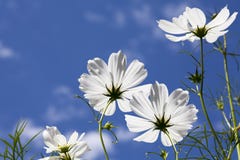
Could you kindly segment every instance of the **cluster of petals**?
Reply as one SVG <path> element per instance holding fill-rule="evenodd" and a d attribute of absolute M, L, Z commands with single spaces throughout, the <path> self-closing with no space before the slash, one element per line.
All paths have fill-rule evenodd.
<path fill-rule="evenodd" d="M 104 115 L 113 115 L 116 109 L 116 101 L 121 111 L 126 112 L 131 111 L 129 104 L 129 100 L 134 92 L 142 90 L 149 90 L 150 85 L 137 86 L 145 79 L 147 75 L 147 71 L 144 67 L 143 63 L 137 60 L 133 60 L 127 67 L 127 62 L 126 55 L 119 51 L 119 52 L 111 54 L 108 60 L 108 64 L 100 58 L 96 58 L 89 60 L 87 66 L 88 72 L 81 75 L 79 79 L 80 86 L 79 87 L 84 93 L 85 91 L 84 97 L 89 100 L 89 104 L 96 110 L 103 113 L 105 107 L 109 104 L 109 105 Z"/>
<path fill-rule="evenodd" d="M 168 33 L 170 33 L 165 35 L 169 40 L 176 42 L 188 40 L 192 42 L 201 38 L 206 40 L 206 41 L 210 43 L 214 43 L 218 38 L 218 37 L 222 36 L 228 32 L 227 28 L 232 24 L 236 17 L 238 13 L 234 12 L 231 16 L 228 9 L 226 5 L 218 14 L 214 16 L 212 20 L 210 22 L 206 24 L 206 17 L 204 13 L 201 9 L 197 8 L 191 8 L 187 7 L 181 16 L 172 18 L 172 22 L 165 20 L 159 20 L 158 22 L 158 26 L 164 31 Z"/>
<path fill-rule="evenodd" d="M 47 126 L 45 130 L 43 132 L 43 136 L 44 142 L 46 146 L 44 148 L 46 149 L 46 153 L 57 153 L 57 155 L 56 156 L 52 156 L 39 159 L 40 160 L 57 160 L 62 159 L 63 156 L 64 158 L 64 154 L 62 151 L 63 148 L 65 148 L 66 152 L 70 157 L 72 159 L 76 160 L 80 160 L 82 155 L 86 152 L 90 150 L 90 149 L 85 141 L 82 141 L 82 139 L 85 133 L 83 133 L 79 136 L 78 137 L 78 132 L 74 131 L 71 135 L 68 141 L 67 140 L 65 136 L 61 134 L 57 127 L 53 126 L 51 127 Z"/>
<path fill-rule="evenodd" d="M 125 115 L 125 119 L 128 127 L 131 132 L 144 132 L 139 136 L 133 139 L 136 141 L 141 141 L 149 143 L 155 142 L 161 133 L 161 141 L 164 146 L 171 146 L 172 144 L 168 136 L 169 135 L 173 143 L 174 144 L 181 141 L 186 134 L 187 136 L 188 130 L 192 128 L 192 123 L 196 121 L 197 117 L 196 115 L 198 111 L 193 104 L 188 104 L 189 99 L 189 95 L 188 91 L 183 90 L 179 88 L 175 90 L 169 95 L 168 90 L 165 84 L 160 84 L 157 82 L 153 84 L 149 96 L 141 92 L 135 93 L 130 101 L 130 105 L 132 110 L 137 116 L 131 115 Z"/>

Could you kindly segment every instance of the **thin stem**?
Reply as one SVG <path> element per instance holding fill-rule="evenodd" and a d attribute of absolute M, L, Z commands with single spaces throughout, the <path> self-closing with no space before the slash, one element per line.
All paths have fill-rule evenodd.
<path fill-rule="evenodd" d="M 174 142 L 173 144 L 172 138 L 167 131 L 163 133 L 165 133 L 166 134 L 170 141 L 173 147 L 175 154 L 175 160 L 178 160 L 178 152 L 176 148 Z"/>
<path fill-rule="evenodd" d="M 98 128 L 100 139 L 102 146 L 102 147 L 104 151 L 105 159 L 108 160 L 109 160 L 109 157 L 105 146 L 102 133 L 102 128 L 103 130 L 102 124 L 104 117 L 105 114 L 108 108 L 112 101 L 108 101 L 108 102 L 105 108 L 104 107 L 104 111 L 103 111 L 99 121 L 98 122 Z"/>
<path fill-rule="evenodd" d="M 240 158 L 240 145 L 238 135 L 238 131 L 236 130 L 237 126 L 237 121 L 235 113 L 234 105 L 233 104 L 231 88 L 229 77 L 229 73 L 227 60 L 227 54 L 226 47 L 227 49 L 226 40 L 226 36 L 224 36 L 224 48 L 222 52 L 224 57 L 224 67 L 225 77 L 227 88 L 228 93 L 229 107 L 230 105 L 231 114 L 233 125 L 234 131 L 233 129 L 235 140 L 238 144 L 236 145 L 238 157 L 239 160 Z"/>
<path fill-rule="evenodd" d="M 226 157 L 226 156 L 222 145 L 220 141 L 212 124 L 207 111 L 204 98 L 203 96 L 204 80 L 204 61 L 203 44 L 203 40 L 201 37 L 200 42 L 200 50 L 201 56 L 200 60 L 201 64 L 200 63 L 201 67 L 201 77 L 200 90 L 199 95 L 202 108 L 203 112 L 212 132 L 214 137 L 216 140 L 225 159 Z"/>

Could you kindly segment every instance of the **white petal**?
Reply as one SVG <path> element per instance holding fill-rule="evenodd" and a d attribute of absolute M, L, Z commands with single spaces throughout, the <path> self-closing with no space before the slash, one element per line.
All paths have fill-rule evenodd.
<path fill-rule="evenodd" d="M 110 116 L 114 114 L 116 109 L 116 102 L 112 102 L 108 107 L 106 112 L 105 113 L 106 116 Z M 105 108 L 105 106 L 101 112 L 102 113 Z"/>
<path fill-rule="evenodd" d="M 188 24 L 189 26 L 188 21 L 186 17 L 182 15 L 181 15 L 177 18 L 175 17 L 172 19 L 173 23 L 174 23 L 178 26 L 184 30 L 185 30 L 185 34 L 187 32 L 189 32 L 189 28 Z"/>
<path fill-rule="evenodd" d="M 80 78 L 79 79 L 80 84 L 79 88 L 83 91 L 87 93 L 98 94 L 103 94 L 107 92 L 105 84 L 105 82 L 104 82 L 95 76 L 93 76 L 86 74 L 82 74 Z"/>
<path fill-rule="evenodd" d="M 119 87 L 121 85 L 122 79 L 125 73 L 126 67 L 126 56 L 120 51 L 117 53 L 112 53 L 109 58 L 108 63 L 108 68 L 112 75 L 113 81 L 115 87 Z"/>
<path fill-rule="evenodd" d="M 180 27 L 174 23 L 171 22 L 166 20 L 159 20 L 158 23 L 158 27 L 164 31 L 168 33 L 175 34 L 183 34 L 189 31 L 187 30 L 186 30 Z"/>
<path fill-rule="evenodd" d="M 62 146 L 67 144 L 67 141 L 64 135 L 56 135 L 54 138 L 55 141 L 58 142 L 59 145 Z"/>
<path fill-rule="evenodd" d="M 135 60 L 131 62 L 127 69 L 123 79 L 122 82 L 122 86 L 123 90 L 127 90 L 127 89 L 135 86 L 141 83 L 147 76 L 147 71 L 144 67 L 144 64 L 138 61 L 139 60 Z"/>
<path fill-rule="evenodd" d="M 68 143 L 68 144 L 73 145 L 76 143 L 77 143 L 78 136 L 78 132 L 74 131 L 70 137 Z"/>
<path fill-rule="evenodd" d="M 167 147 L 172 146 L 171 142 L 168 137 L 164 132 L 161 132 L 161 141 L 164 146 L 169 146 Z"/>
<path fill-rule="evenodd" d="M 123 96 L 124 97 L 130 99 L 132 99 L 133 94 L 138 92 L 142 92 L 147 96 L 149 96 L 152 85 L 153 84 L 147 84 L 139 86 L 129 89 L 122 94 Z"/>
<path fill-rule="evenodd" d="M 227 20 L 230 14 L 228 9 L 226 5 L 217 15 L 217 16 L 205 26 L 208 28 L 212 28 L 222 24 L 223 23 Z"/>
<path fill-rule="evenodd" d="M 52 157 L 48 157 L 37 159 L 40 160 L 59 160 L 60 157 L 58 156 L 50 156 Z"/>
<path fill-rule="evenodd" d="M 74 157 L 74 160 L 81 157 L 83 154 L 89 151 L 90 151 L 90 149 L 86 142 L 82 141 L 83 142 L 80 142 L 76 145 L 70 150 L 70 155 L 73 159 Z"/>
<path fill-rule="evenodd" d="M 148 98 L 143 92 L 138 92 L 134 94 L 132 99 L 130 101 L 130 106 L 133 111 L 133 112 L 142 117 L 150 120 L 155 120 L 155 116 L 153 115 L 155 115 L 154 110 L 149 99 Z"/>
<path fill-rule="evenodd" d="M 159 135 L 160 131 L 158 130 L 151 129 L 146 132 L 135 138 L 133 139 L 136 141 L 141 141 L 149 143 L 154 143 L 157 139 Z"/>
<path fill-rule="evenodd" d="M 79 137 L 77 141 L 81 141 L 85 134 L 85 132 L 83 132 Z"/>
<path fill-rule="evenodd" d="M 188 40 L 192 42 L 195 42 L 193 41 L 200 39 L 197 37 L 192 33 L 188 33 L 188 34 L 181 36 L 175 36 L 167 34 L 165 35 L 167 39 L 172 40 L 170 41 L 176 42 Z"/>
<path fill-rule="evenodd" d="M 124 98 L 120 99 L 118 99 L 117 102 L 119 107 L 122 112 L 128 112 L 132 111 L 130 107 L 130 103 L 128 99 Z"/>
<path fill-rule="evenodd" d="M 229 31 L 216 31 L 212 29 L 212 30 L 209 31 L 205 37 L 207 42 L 210 43 L 214 43 L 218 38 L 218 37 L 222 36 L 228 32 Z"/>
<path fill-rule="evenodd" d="M 218 26 L 214 28 L 215 30 L 222 31 L 228 28 L 234 21 L 235 20 L 238 13 L 236 12 L 235 12 L 230 16 L 232 17 L 228 17 L 230 18 L 225 21 L 225 22 Z"/>
<path fill-rule="evenodd" d="M 204 13 L 198 8 L 192 8 L 186 7 L 186 9 L 184 13 L 183 13 L 186 17 L 191 25 L 192 27 L 192 28 L 196 29 L 197 27 L 201 28 L 201 27 L 205 26 L 206 22 L 206 17 Z"/>
<path fill-rule="evenodd" d="M 101 79 L 104 83 L 105 81 L 105 84 L 111 83 L 111 77 L 109 72 L 108 69 L 107 65 L 102 59 L 98 58 L 94 58 L 93 60 L 89 60 L 88 62 L 87 69 L 88 67 L 88 72 L 92 75 L 99 77 L 99 79 Z"/>
<path fill-rule="evenodd" d="M 148 120 L 138 117 L 130 115 L 125 115 L 125 120 L 127 124 L 128 129 L 132 132 L 141 132 L 149 129 L 154 127 L 154 124 Z"/>
<path fill-rule="evenodd" d="M 184 132 L 180 131 L 179 133 L 176 129 L 175 131 L 171 126 L 170 128 L 168 128 L 169 135 L 170 135 L 174 144 L 175 144 L 183 140 L 183 137 L 188 133 L 183 131 Z"/>
<path fill-rule="evenodd" d="M 54 126 L 52 127 L 47 126 L 45 130 L 42 132 L 44 133 L 42 133 L 45 145 L 49 147 L 57 146 L 57 144 L 54 140 L 54 136 L 59 135 L 61 134 L 57 128 L 57 127 Z"/>
<path fill-rule="evenodd" d="M 96 99 L 90 99 L 89 104 L 94 107 L 94 110 L 99 111 L 97 112 L 103 113 L 104 110 L 108 103 L 109 98 L 105 96 L 104 95 L 104 99 L 102 96 L 102 98 L 100 97 Z M 115 101 L 113 102 L 109 105 L 107 110 L 105 114 L 106 116 L 110 116 L 114 114 L 116 109 L 116 106 Z"/>
<path fill-rule="evenodd" d="M 198 111 L 195 106 L 191 104 L 191 105 L 180 107 L 178 107 L 175 113 L 171 118 L 170 123 L 174 124 L 174 125 L 178 124 L 179 125 L 184 125 L 182 126 L 190 124 L 196 121 L 197 119 L 197 115 L 196 115 Z"/>
<path fill-rule="evenodd" d="M 179 88 L 179 89 L 174 90 L 170 95 L 168 99 L 167 104 L 165 108 L 165 112 L 167 116 L 169 116 L 175 113 L 177 109 L 179 106 L 183 106 L 187 104 L 189 100 L 189 95 L 188 91 L 185 91 Z"/>
<path fill-rule="evenodd" d="M 89 99 L 89 103 L 92 107 L 96 108 L 97 112 L 98 111 L 102 108 L 106 106 L 109 99 L 110 98 L 101 94 L 85 94 L 84 97 L 88 99 Z M 98 108 L 100 109 L 97 109 Z"/>
<path fill-rule="evenodd" d="M 159 84 L 157 81 L 152 87 L 150 95 L 150 99 L 152 103 L 152 105 L 155 111 L 153 112 L 155 112 L 157 117 L 162 117 L 164 112 L 164 106 L 168 97 L 168 90 L 165 84 Z"/>

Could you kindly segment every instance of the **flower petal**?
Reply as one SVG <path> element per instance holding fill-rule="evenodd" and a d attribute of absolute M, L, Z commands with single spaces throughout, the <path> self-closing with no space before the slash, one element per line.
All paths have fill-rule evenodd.
<path fill-rule="evenodd" d="M 184 13 L 183 12 L 184 17 L 185 15 L 191 25 L 192 28 L 196 29 L 198 27 L 200 28 L 205 26 L 206 22 L 206 17 L 204 13 L 198 8 L 192 8 L 186 7 L 186 9 Z"/>
<path fill-rule="evenodd" d="M 141 132 L 149 129 L 154 127 L 154 124 L 148 120 L 138 117 L 130 115 L 125 115 L 125 120 L 127 124 L 128 129 L 132 132 Z"/>
<path fill-rule="evenodd" d="M 207 42 L 210 43 L 214 43 L 218 38 L 218 37 L 222 36 L 228 32 L 229 31 L 220 31 L 210 30 L 205 37 Z"/>
<path fill-rule="evenodd" d="M 148 98 L 143 92 L 138 92 L 134 94 L 133 97 L 130 101 L 130 106 L 133 111 L 138 115 L 144 118 L 151 120 L 155 120 L 154 110 L 149 99 Z"/>
<path fill-rule="evenodd" d="M 188 33 L 188 34 L 181 36 L 175 36 L 167 34 L 165 34 L 166 38 L 174 42 L 176 42 L 188 40 L 192 42 L 195 42 L 193 41 L 200 39 L 197 37 L 192 33 Z"/>
<path fill-rule="evenodd" d="M 158 23 L 158 27 L 164 31 L 168 33 L 175 34 L 183 34 L 188 32 L 188 30 L 186 30 L 180 27 L 176 24 L 166 20 L 161 20 L 157 21 Z M 174 21 L 176 21 L 175 19 Z"/>
<path fill-rule="evenodd" d="M 228 19 L 223 23 L 220 25 L 216 27 L 214 27 L 215 30 L 222 31 L 228 28 L 234 21 L 235 20 L 238 13 L 236 12 L 235 12 L 228 18 L 230 19 Z"/>
<path fill-rule="evenodd" d="M 54 138 L 56 135 L 60 135 L 61 134 L 57 128 L 58 127 L 52 126 L 53 127 L 46 126 L 46 129 L 42 132 L 44 133 L 42 133 L 45 145 L 51 148 L 52 147 L 57 146 L 57 144 L 55 140 L 54 142 Z"/>
<path fill-rule="evenodd" d="M 159 135 L 160 131 L 158 130 L 151 129 L 146 132 L 135 138 L 133 139 L 136 141 L 141 141 L 149 143 L 154 143 L 157 139 Z"/>
<path fill-rule="evenodd" d="M 181 125 L 187 125 L 192 123 L 196 121 L 197 120 L 197 116 L 196 115 L 198 111 L 194 105 L 192 103 L 191 105 L 180 107 L 178 107 L 175 113 L 176 114 L 173 114 L 171 118 L 170 123 Z"/>
<path fill-rule="evenodd" d="M 160 84 L 156 81 L 154 85 L 152 87 L 150 95 L 150 99 L 152 103 L 152 105 L 154 109 L 154 111 L 157 117 L 162 117 L 164 112 L 164 106 L 167 100 L 168 96 L 168 90 L 165 84 Z"/>
<path fill-rule="evenodd" d="M 139 60 L 135 60 L 133 61 L 132 61 L 128 67 L 124 76 L 122 80 L 122 86 L 120 86 L 124 89 L 122 90 L 126 90 L 139 84 L 147 77 L 147 71 L 144 67 L 144 64 L 138 61 Z"/>
<path fill-rule="evenodd" d="M 68 141 L 68 144 L 73 145 L 77 143 L 78 136 L 78 132 L 74 131 L 70 137 Z"/>
<path fill-rule="evenodd" d="M 178 107 L 180 106 L 184 106 L 188 103 L 189 99 L 189 95 L 188 91 L 185 91 L 179 88 L 179 89 L 174 90 L 170 95 L 167 102 L 165 109 L 165 113 L 168 117 L 169 116 L 175 113 Z"/>
<path fill-rule="evenodd" d="M 126 56 L 120 51 L 117 53 L 112 53 L 109 58 L 108 63 L 108 69 L 112 75 L 112 82 L 113 82 L 115 87 L 119 87 L 121 85 L 122 79 L 125 73 L 126 67 Z"/>
<path fill-rule="evenodd" d="M 107 65 L 102 59 L 98 58 L 94 58 L 93 60 L 89 60 L 87 65 L 88 71 L 91 74 L 89 75 L 93 75 L 97 77 L 102 81 L 100 82 L 104 82 L 104 84 L 108 84 L 111 83 L 111 75 L 109 73 Z"/>
<path fill-rule="evenodd" d="M 228 9 L 226 5 L 217 15 L 217 16 L 205 26 L 209 29 L 210 29 L 214 27 L 218 26 L 224 23 L 228 18 L 230 14 Z"/>
<path fill-rule="evenodd" d="M 117 102 L 119 107 L 122 112 L 128 112 L 133 111 L 131 109 L 129 100 L 125 98 L 121 98 L 123 99 L 118 99 Z"/>
<path fill-rule="evenodd" d="M 86 74 L 82 74 L 80 78 L 77 80 L 81 83 L 80 84 L 79 88 L 86 93 L 97 94 L 102 94 L 107 93 L 106 87 L 103 82 L 103 81 L 98 78 L 95 76 L 90 75 Z"/>
<path fill-rule="evenodd" d="M 75 159 L 74 160 L 81 157 L 83 154 L 89 151 L 90 151 L 90 149 L 86 142 L 82 141 L 77 144 L 78 145 L 73 146 L 73 147 L 70 151 L 70 153 L 69 151 L 71 157 Z"/>
<path fill-rule="evenodd" d="M 163 145 L 168 147 L 173 145 L 171 143 L 171 142 L 168 137 L 164 132 L 161 132 L 161 141 Z"/>
<path fill-rule="evenodd" d="M 58 145 L 62 146 L 67 144 L 67 141 L 64 135 L 56 135 L 54 138 L 55 141 L 58 142 Z"/>

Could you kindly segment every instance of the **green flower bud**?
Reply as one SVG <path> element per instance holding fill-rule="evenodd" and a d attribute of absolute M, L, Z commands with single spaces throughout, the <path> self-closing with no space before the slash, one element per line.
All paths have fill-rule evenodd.
<path fill-rule="evenodd" d="M 116 128 L 115 127 L 112 123 L 108 121 L 108 123 L 107 121 L 103 127 L 103 129 L 111 130 L 112 128 Z"/>
<path fill-rule="evenodd" d="M 165 160 L 167 159 L 168 154 L 169 153 L 164 150 L 161 150 L 160 156 Z"/>

